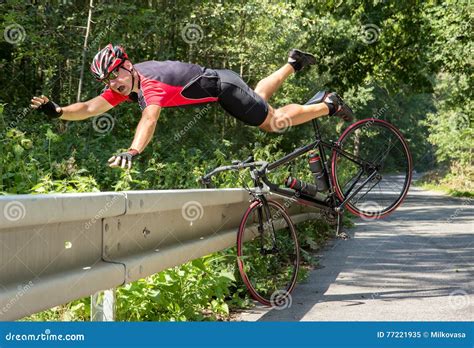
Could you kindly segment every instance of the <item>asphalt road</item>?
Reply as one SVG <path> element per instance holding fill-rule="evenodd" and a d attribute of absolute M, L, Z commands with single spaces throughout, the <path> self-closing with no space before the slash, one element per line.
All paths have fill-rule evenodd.
<path fill-rule="evenodd" d="M 346 231 L 351 237 L 347 240 L 333 240 L 319 253 L 321 268 L 312 271 L 307 282 L 298 284 L 294 291 L 288 309 L 270 309 L 260 306 L 241 314 L 237 320 L 250 321 L 442 321 L 474 321 L 474 200 L 465 198 L 452 198 L 438 193 L 412 188 L 403 206 L 384 220 L 368 221 L 357 219 L 354 227 Z"/>

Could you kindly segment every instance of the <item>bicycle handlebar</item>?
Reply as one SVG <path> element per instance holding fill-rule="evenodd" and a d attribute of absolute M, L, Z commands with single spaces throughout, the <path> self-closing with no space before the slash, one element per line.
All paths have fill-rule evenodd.
<path fill-rule="evenodd" d="M 239 170 L 251 167 L 260 166 L 259 172 L 263 172 L 265 170 L 269 163 L 265 161 L 258 161 L 254 162 L 253 156 L 251 156 L 244 161 L 239 162 L 237 161 L 233 161 L 234 165 L 223 166 L 217 167 L 207 174 L 201 177 L 201 182 L 205 185 L 209 185 L 211 182 L 211 177 L 221 172 L 229 170 Z"/>

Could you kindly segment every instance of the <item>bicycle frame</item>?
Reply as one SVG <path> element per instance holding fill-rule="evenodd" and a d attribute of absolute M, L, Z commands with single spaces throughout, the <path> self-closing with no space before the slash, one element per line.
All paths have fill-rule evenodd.
<path fill-rule="evenodd" d="M 345 239 L 349 236 L 343 232 L 343 212 L 346 205 L 349 211 L 359 216 L 364 216 L 353 210 L 352 203 L 347 204 L 366 186 L 368 191 L 357 198 L 356 202 L 366 195 L 381 181 L 383 172 L 383 164 L 378 158 L 380 151 L 371 162 L 359 157 L 360 152 L 364 158 L 369 158 L 366 152 L 355 150 L 356 154 L 345 151 L 344 146 L 351 147 L 353 142 L 345 140 L 347 135 L 362 124 L 366 124 L 367 120 L 361 120 L 345 130 L 336 142 L 323 140 L 321 134 L 318 122 L 315 118 L 312 122 L 314 130 L 314 139 L 309 144 L 299 147 L 283 157 L 271 163 L 264 161 L 254 161 L 253 155 L 244 161 L 232 161 L 232 165 L 218 167 L 202 177 L 203 183 L 207 185 L 211 183 L 211 177 L 220 172 L 230 170 L 240 170 L 249 167 L 253 185 L 251 189 L 244 180 L 244 187 L 252 197 L 250 203 L 241 221 L 237 235 L 237 261 L 240 273 L 245 284 L 254 298 L 266 305 L 272 304 L 272 298 L 268 299 L 268 293 L 260 294 L 250 280 L 248 272 L 251 268 L 245 269 L 244 260 L 241 256 L 247 254 L 243 250 L 243 244 L 248 241 L 244 234 L 250 231 L 253 249 L 261 256 L 274 255 L 285 252 L 285 248 L 280 248 L 282 244 L 277 237 L 277 231 L 283 219 L 287 224 L 289 237 L 296 251 L 285 267 L 285 273 L 292 276 L 287 282 L 277 285 L 277 289 L 284 286 L 286 297 L 291 292 L 296 282 L 300 257 L 298 238 L 295 225 L 288 213 L 288 206 L 284 206 L 275 200 L 268 199 L 267 194 L 272 193 L 289 199 L 290 204 L 295 202 L 319 209 L 326 220 L 331 224 L 337 221 L 335 231 L 336 237 Z M 315 149 L 319 151 L 320 159 L 328 189 L 324 196 L 318 193 L 313 196 L 305 194 L 304 185 L 298 186 L 299 190 L 283 187 L 270 181 L 268 174 L 277 169 L 302 156 L 306 158 L 305 154 Z M 342 175 L 340 180 L 336 167 L 338 158 L 344 158 L 343 164 L 348 161 L 356 165 L 355 171 L 350 164 L 350 180 L 346 182 L 345 173 L 342 169 Z M 406 144 L 397 130 L 389 124 L 386 128 L 391 132 L 396 134 L 404 148 L 407 161 L 407 174 L 411 166 L 411 158 Z M 382 148 L 382 162 L 389 152 L 384 153 L 384 147 L 377 147 L 376 151 Z M 404 198 L 408 189 L 405 181 L 402 193 Z M 281 213 L 272 215 L 270 207 Z M 258 234 L 254 233 L 255 224 L 258 229 Z M 339 181 L 343 181 L 345 185 L 341 188 Z M 249 218 L 249 213 L 256 214 L 256 220 L 254 215 Z M 317 192 L 316 186 L 311 192 Z M 400 197 L 395 203 L 401 202 Z M 251 228 L 247 227 L 250 220 Z M 251 277 L 257 276 L 251 273 Z"/>
<path fill-rule="evenodd" d="M 261 161 L 253 162 L 252 156 L 247 160 L 238 164 L 234 165 L 219 167 L 206 175 L 201 179 L 206 183 L 213 175 L 226 170 L 237 170 L 246 168 L 250 168 L 254 186 L 259 190 L 254 195 L 258 197 L 264 194 L 260 191 L 263 187 L 262 182 L 268 186 L 271 192 L 296 200 L 301 204 L 307 205 L 331 212 L 335 212 L 341 214 L 346 203 L 351 199 L 370 181 L 376 176 L 378 167 L 345 151 L 341 147 L 337 142 L 327 142 L 322 139 L 318 121 L 314 118 L 312 122 L 315 133 L 315 141 L 307 145 L 300 147 L 282 158 L 271 163 Z M 324 200 L 319 199 L 290 189 L 283 188 L 268 179 L 267 174 L 273 170 L 316 148 L 318 149 L 320 154 L 328 182 L 329 192 Z M 339 202 L 335 194 L 334 183 L 329 178 L 329 174 L 328 161 L 329 155 L 326 154 L 326 149 L 336 152 L 342 156 L 355 163 L 361 167 L 356 179 L 348 190 L 344 194 L 345 198 L 343 202 Z M 356 190 L 352 191 L 358 181 L 364 172 L 368 172 L 372 171 L 360 186 Z M 256 166 L 262 166 L 258 170 Z M 252 162 L 248 162 L 251 158 Z"/>
<path fill-rule="evenodd" d="M 322 139 L 318 122 L 315 118 L 312 122 L 315 133 L 315 141 L 309 144 L 295 150 L 289 154 L 278 160 L 269 164 L 266 168 L 266 172 L 264 173 L 259 172 L 258 177 L 269 187 L 271 192 L 276 193 L 289 198 L 295 198 L 295 191 L 279 187 L 279 185 L 270 182 L 265 173 L 283 165 L 304 154 L 316 148 L 318 148 L 321 157 L 329 187 L 329 193 L 326 197 L 326 201 L 299 193 L 297 198 L 298 202 L 325 210 L 340 212 L 346 203 L 356 195 L 376 174 L 376 168 L 369 163 L 343 150 L 337 142 L 327 142 Z M 337 152 L 344 157 L 357 164 L 364 169 L 359 172 L 358 176 L 346 193 L 346 199 L 338 205 L 335 196 L 334 183 L 329 179 L 328 156 L 326 153 L 326 149 Z M 355 190 L 351 192 L 365 170 L 370 169 L 375 169 L 362 184 Z M 257 185 L 259 183 L 253 182 Z"/>

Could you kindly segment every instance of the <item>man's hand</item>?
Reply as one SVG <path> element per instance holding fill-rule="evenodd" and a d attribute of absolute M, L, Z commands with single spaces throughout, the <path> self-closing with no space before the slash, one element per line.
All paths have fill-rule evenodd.
<path fill-rule="evenodd" d="M 49 100 L 46 96 L 42 95 L 41 97 L 33 97 L 31 100 L 31 108 L 36 109 L 44 113 L 51 118 L 57 118 L 61 116 L 63 112 L 62 111 L 61 107 L 52 101 Z"/>
<path fill-rule="evenodd" d="M 130 169 L 132 165 L 132 161 L 134 157 L 135 157 L 140 154 L 137 150 L 133 149 L 129 149 L 127 152 L 123 152 L 119 154 L 112 156 L 108 161 L 110 167 L 120 167 L 124 169 L 126 168 Z"/>
<path fill-rule="evenodd" d="M 158 118 L 160 113 L 161 107 L 157 105 L 148 105 L 142 113 L 142 117 L 139 123 L 130 149 L 127 151 L 111 157 L 108 161 L 110 167 L 131 168 L 133 158 L 143 151 L 153 136 Z"/>

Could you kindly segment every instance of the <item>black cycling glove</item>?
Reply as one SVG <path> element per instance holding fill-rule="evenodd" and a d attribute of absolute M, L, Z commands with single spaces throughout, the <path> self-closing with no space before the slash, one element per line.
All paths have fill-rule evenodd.
<path fill-rule="evenodd" d="M 114 167 L 119 167 L 131 169 L 132 163 L 133 158 L 139 155 L 138 151 L 134 149 L 130 149 L 126 152 L 123 152 L 113 156 L 108 160 L 109 164 L 109 166 Z"/>
<path fill-rule="evenodd" d="M 52 101 L 48 101 L 47 103 L 41 104 L 38 108 L 38 110 L 42 112 L 51 118 L 55 118 L 60 117 L 63 113 L 63 112 L 59 105 Z M 60 110 L 59 112 L 55 109 L 59 108 Z"/>

